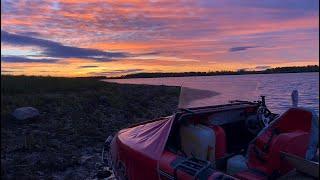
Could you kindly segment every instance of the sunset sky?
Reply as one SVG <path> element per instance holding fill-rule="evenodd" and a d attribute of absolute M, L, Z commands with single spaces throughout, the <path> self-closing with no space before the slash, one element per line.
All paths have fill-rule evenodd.
<path fill-rule="evenodd" d="M 168 72 L 252 69 L 258 70 L 273 67 L 319 64 L 319 0 L 183 0 L 179 1 L 167 0 L 126 0 L 84 0 L 62 0 L 58 1 L 50 0 L 1 0 L 1 74 L 49 75 L 54 76 L 116 76 L 124 74 L 142 72 Z"/>

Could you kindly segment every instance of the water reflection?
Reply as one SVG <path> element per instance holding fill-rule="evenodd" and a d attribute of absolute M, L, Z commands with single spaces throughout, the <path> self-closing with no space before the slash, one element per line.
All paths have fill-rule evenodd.
<path fill-rule="evenodd" d="M 289 74 L 271 74 L 249 75 L 242 75 L 236 76 L 232 75 L 220 76 L 209 76 L 187 77 L 152 78 L 126 79 L 111 79 L 106 81 L 129 84 L 139 84 L 160 85 L 177 86 L 208 91 L 212 91 L 218 93 L 213 96 L 209 95 L 208 93 L 203 91 L 202 93 L 207 94 L 208 98 L 204 98 L 201 94 L 201 99 L 195 100 L 193 99 L 191 104 L 192 106 L 197 105 L 201 106 L 206 105 L 213 105 L 225 103 L 231 100 L 258 100 L 260 95 L 265 95 L 267 104 L 268 106 L 273 112 L 280 113 L 284 111 L 292 105 L 291 100 L 291 93 L 294 89 L 299 91 L 299 106 L 311 108 L 315 110 L 319 115 L 319 73 L 293 73 Z"/>

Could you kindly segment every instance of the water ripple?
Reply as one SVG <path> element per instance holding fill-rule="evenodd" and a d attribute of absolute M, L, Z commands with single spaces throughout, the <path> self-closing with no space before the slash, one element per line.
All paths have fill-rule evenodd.
<path fill-rule="evenodd" d="M 196 89 L 207 90 L 214 91 L 220 93 L 219 95 L 200 100 L 195 102 L 194 106 L 212 105 L 225 103 L 231 100 L 257 100 L 260 95 L 265 95 L 268 107 L 274 112 L 281 113 L 291 106 L 291 92 L 294 90 L 298 90 L 299 94 L 299 106 L 311 108 L 315 110 L 319 115 L 319 73 L 293 73 L 289 74 L 270 74 L 248 75 L 233 76 L 235 75 L 216 76 L 181 77 L 155 78 L 122 79 L 115 79 L 107 80 L 105 81 L 128 84 L 142 84 L 157 85 L 180 86 Z"/>

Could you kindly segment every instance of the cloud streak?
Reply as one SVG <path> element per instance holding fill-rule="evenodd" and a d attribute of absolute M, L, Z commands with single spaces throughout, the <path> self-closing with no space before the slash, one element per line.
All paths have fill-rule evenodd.
<path fill-rule="evenodd" d="M 100 66 L 92 65 L 86 65 L 82 66 L 77 67 L 80 69 L 93 68 L 99 67 Z"/>
<path fill-rule="evenodd" d="M 256 48 L 258 46 L 240 46 L 238 47 L 233 47 L 229 49 L 229 52 L 246 51 L 245 50 L 253 48 Z"/>
<path fill-rule="evenodd" d="M 82 48 L 71 46 L 67 46 L 57 42 L 22 35 L 10 33 L 5 31 L 1 31 L 1 42 L 6 43 L 11 45 L 22 46 L 36 46 L 44 49 L 43 50 L 42 55 L 44 56 L 56 58 L 74 58 L 93 59 L 97 61 L 110 61 L 117 58 L 121 58 L 130 57 L 129 53 L 119 52 L 107 52 L 99 50 L 86 48 Z"/>
<path fill-rule="evenodd" d="M 49 64 L 56 63 L 60 60 L 58 59 L 48 59 L 44 58 L 38 59 L 33 59 L 20 56 L 1 56 L 1 62 L 12 63 L 49 63 Z"/>
<path fill-rule="evenodd" d="M 105 71 L 95 72 L 91 72 L 87 73 L 90 75 L 97 76 L 112 76 L 124 74 L 133 73 L 141 72 L 145 69 L 127 69 L 125 70 L 117 70 Z"/>
<path fill-rule="evenodd" d="M 270 66 L 256 66 L 255 69 L 258 70 L 264 70 L 269 68 L 273 68 Z"/>

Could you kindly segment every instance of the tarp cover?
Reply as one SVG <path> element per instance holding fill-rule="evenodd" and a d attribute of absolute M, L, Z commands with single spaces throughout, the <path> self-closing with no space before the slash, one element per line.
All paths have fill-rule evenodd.
<path fill-rule="evenodd" d="M 113 169 L 116 176 L 120 179 L 128 179 L 128 178 L 133 180 L 138 179 L 158 179 L 157 166 L 158 161 L 163 153 L 166 142 L 170 132 L 174 117 L 170 116 L 170 117 L 163 118 L 158 120 L 129 128 L 119 131 L 113 140 L 111 147 Z"/>
<path fill-rule="evenodd" d="M 170 117 L 169 118 L 165 118 L 162 120 L 157 121 L 122 130 L 119 132 L 118 137 L 121 142 L 129 147 L 134 150 L 140 152 L 146 156 L 147 156 L 155 160 L 159 159 L 162 153 L 169 134 L 173 120 L 173 119 L 174 118 Z"/>

